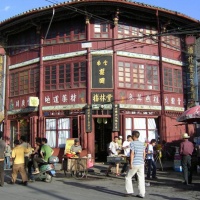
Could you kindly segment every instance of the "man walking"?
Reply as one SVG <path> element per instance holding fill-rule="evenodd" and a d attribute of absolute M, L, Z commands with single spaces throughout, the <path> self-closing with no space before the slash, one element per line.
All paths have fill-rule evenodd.
<path fill-rule="evenodd" d="M 108 149 L 109 156 L 113 156 L 116 155 L 117 157 L 119 148 L 118 143 L 118 136 L 115 136 L 114 139 L 114 141 L 110 142 Z M 108 170 L 107 168 L 106 176 L 109 176 L 109 173 L 112 167 L 116 166 L 116 176 L 120 176 L 119 171 L 119 163 L 111 162 L 109 164 Z"/>
<path fill-rule="evenodd" d="M 147 160 L 148 166 L 147 177 L 148 181 L 151 177 L 151 171 L 152 173 L 152 179 L 157 179 L 156 174 L 156 164 L 154 158 L 154 148 L 156 144 L 156 140 L 154 139 L 152 139 L 150 143 L 147 147 Z"/>
<path fill-rule="evenodd" d="M 185 181 L 184 184 L 188 185 L 192 183 L 192 173 L 191 158 L 194 148 L 194 147 L 193 143 L 188 140 L 191 137 L 186 133 L 184 133 L 182 137 L 183 137 L 183 141 L 180 145 L 180 154 L 182 157 L 182 164 L 184 180 Z"/>
<path fill-rule="evenodd" d="M 5 157 L 4 164 L 4 169 L 10 169 L 10 162 L 11 152 L 11 148 L 8 142 L 6 145 L 4 156 Z"/>
<path fill-rule="evenodd" d="M 20 144 L 19 140 L 15 140 L 14 143 L 15 146 L 13 150 L 12 151 L 13 164 L 12 173 L 12 182 L 11 180 L 10 184 L 15 184 L 17 177 L 18 172 L 20 173 L 22 178 L 23 184 L 24 185 L 26 186 L 27 184 L 27 175 L 25 169 L 24 160 L 24 156 L 26 152 L 27 154 L 30 150 L 29 148 L 25 148 L 22 146 Z"/>
<path fill-rule="evenodd" d="M 127 162 L 125 163 L 124 164 L 122 169 L 121 172 L 122 173 L 126 174 L 129 161 L 130 161 L 130 144 L 133 140 L 131 135 L 128 135 L 127 138 L 127 140 L 123 142 L 122 149 L 124 150 L 124 154 L 127 158 Z"/>
<path fill-rule="evenodd" d="M 4 140 L 0 140 L 0 182 L 1 180 L 0 184 L 2 188 L 4 185 L 4 154 L 6 146 L 5 141 Z"/>
<path fill-rule="evenodd" d="M 128 173 L 125 178 L 125 188 L 126 192 L 125 197 L 127 197 L 132 196 L 132 195 L 134 192 L 132 182 L 132 178 L 137 172 L 138 180 L 138 187 L 139 193 L 136 197 L 140 198 L 144 198 L 145 196 L 145 185 L 144 166 L 145 152 L 145 148 L 144 143 L 140 142 L 138 139 L 140 135 L 139 131 L 133 131 L 132 134 L 133 140 L 130 145 L 131 150 L 130 157 L 130 165 Z"/>
<path fill-rule="evenodd" d="M 25 170 L 28 169 L 28 164 L 30 156 L 32 152 L 32 149 L 30 144 L 26 141 L 26 137 L 25 136 L 21 136 L 20 139 L 20 143 L 22 144 L 19 144 L 25 148 L 30 149 L 30 150 L 27 154 L 26 152 L 24 156 Z"/>

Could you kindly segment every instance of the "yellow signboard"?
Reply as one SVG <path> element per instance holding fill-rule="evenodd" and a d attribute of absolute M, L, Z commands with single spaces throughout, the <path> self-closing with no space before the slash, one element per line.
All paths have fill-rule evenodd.
<path fill-rule="evenodd" d="M 70 153 L 71 146 L 74 144 L 74 140 L 77 138 L 70 138 L 66 139 L 66 142 L 64 154 L 69 153 Z"/>
<path fill-rule="evenodd" d="M 29 97 L 29 106 L 36 107 L 39 105 L 39 101 L 38 97 Z"/>

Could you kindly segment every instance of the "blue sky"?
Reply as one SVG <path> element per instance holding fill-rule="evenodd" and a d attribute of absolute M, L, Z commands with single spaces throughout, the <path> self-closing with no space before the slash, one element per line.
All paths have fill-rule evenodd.
<path fill-rule="evenodd" d="M 14 16 L 31 9 L 45 6 L 54 4 L 50 2 L 52 2 L 56 3 L 65 2 L 61 0 L 0 0 L 0 21 L 1 21 Z M 175 11 L 177 11 L 189 16 L 198 20 L 200 20 L 200 10 L 199 12 L 200 6 L 200 0 L 133 0 L 142 3 L 144 3 L 156 6 L 161 7 Z"/>

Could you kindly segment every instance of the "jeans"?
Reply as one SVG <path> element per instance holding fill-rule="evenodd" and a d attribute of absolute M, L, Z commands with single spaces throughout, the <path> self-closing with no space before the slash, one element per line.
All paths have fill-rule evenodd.
<path fill-rule="evenodd" d="M 34 175 L 32 175 L 33 170 L 34 172 L 33 166 L 33 162 L 31 159 L 28 163 L 28 178 L 32 180 L 34 180 Z"/>
<path fill-rule="evenodd" d="M 33 161 L 33 165 L 36 171 L 37 168 L 38 170 L 38 163 L 44 163 L 44 160 L 41 158 L 34 158 Z"/>
<path fill-rule="evenodd" d="M 128 168 L 128 163 L 124 163 L 123 167 L 122 168 L 121 173 L 123 173 L 127 172 Z"/>
<path fill-rule="evenodd" d="M 156 176 L 156 165 L 154 161 L 155 160 L 149 159 L 147 160 L 148 164 L 147 178 L 150 178 L 151 174 L 151 170 L 152 172 L 152 177 L 155 178 Z"/>
<path fill-rule="evenodd" d="M 192 169 L 191 160 L 191 156 L 189 155 L 187 156 L 182 156 L 182 161 L 183 175 L 185 183 L 187 184 L 190 183 L 188 184 L 192 183 Z"/>
<path fill-rule="evenodd" d="M 145 196 L 145 182 L 144 169 L 144 165 L 136 165 L 131 169 L 129 169 L 127 174 L 125 178 L 125 189 L 127 194 L 132 194 L 134 193 L 132 181 L 132 178 L 136 173 L 138 177 L 138 185 L 139 195 L 143 197 Z"/>
<path fill-rule="evenodd" d="M 4 161 L 0 161 L 0 184 L 3 188 L 4 182 Z"/>
<path fill-rule="evenodd" d="M 6 156 L 4 160 L 4 169 L 8 169 L 6 168 L 10 169 L 10 156 Z"/>

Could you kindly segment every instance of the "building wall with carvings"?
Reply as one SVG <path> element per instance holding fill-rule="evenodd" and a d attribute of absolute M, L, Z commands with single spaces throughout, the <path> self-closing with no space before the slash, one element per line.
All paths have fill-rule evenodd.
<path fill-rule="evenodd" d="M 52 8 L 41 8 L 37 12 L 29 11 L 27 17 L 22 15 L 4 22 L 0 24 L 0 30 L 6 39 L 6 53 L 7 57 L 6 68 L 7 78 L 5 124 L 5 134 L 8 140 L 12 140 L 24 134 L 34 143 L 35 136 L 47 137 L 51 146 L 57 148 L 63 148 L 66 142 L 66 138 L 77 137 L 81 138 L 81 143 L 88 152 L 94 154 L 94 143 L 95 139 L 101 140 L 98 148 L 105 149 L 108 142 L 116 135 L 121 135 L 125 138 L 134 129 L 140 130 L 142 142 L 156 137 L 162 140 L 171 141 L 180 139 L 181 133 L 185 132 L 185 126 L 179 126 L 180 123 L 176 122 L 176 118 L 184 109 L 183 82 L 183 74 L 185 49 L 184 49 L 186 34 L 177 34 L 177 23 L 181 28 L 188 23 L 196 23 L 185 15 L 176 16 L 175 12 L 127 1 L 108 1 L 106 6 L 103 1 L 96 1 L 92 3 L 85 1 L 79 2 L 74 1 L 54 6 L 55 17 L 52 13 Z M 35 107 L 29 107 L 29 96 L 39 97 L 39 105 Z M 72 6 L 73 10 L 66 10 L 65 4 Z M 96 134 L 100 130 L 104 130 L 99 133 L 101 137 Z M 83 8 L 87 10 L 83 16 Z M 48 21 L 51 16 L 52 22 Z"/>

